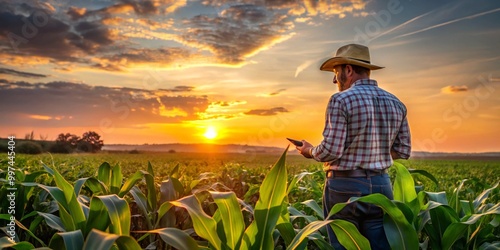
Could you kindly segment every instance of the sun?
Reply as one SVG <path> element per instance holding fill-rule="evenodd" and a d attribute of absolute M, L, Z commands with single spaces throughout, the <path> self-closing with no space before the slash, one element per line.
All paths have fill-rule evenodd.
<path fill-rule="evenodd" d="M 211 140 L 216 138 L 217 137 L 217 133 L 216 129 L 212 126 L 211 126 L 207 127 L 207 128 L 204 134 L 204 136 L 205 138 Z"/>

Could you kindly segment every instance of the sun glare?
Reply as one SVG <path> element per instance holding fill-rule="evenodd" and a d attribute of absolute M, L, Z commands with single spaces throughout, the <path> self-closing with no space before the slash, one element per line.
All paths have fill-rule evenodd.
<path fill-rule="evenodd" d="M 209 126 L 206 130 L 204 134 L 204 137 L 211 140 L 212 139 L 216 138 L 217 137 L 217 133 L 216 129 L 212 126 Z"/>

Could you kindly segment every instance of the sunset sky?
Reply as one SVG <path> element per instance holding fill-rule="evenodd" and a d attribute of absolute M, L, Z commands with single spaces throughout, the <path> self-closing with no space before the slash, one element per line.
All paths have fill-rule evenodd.
<path fill-rule="evenodd" d="M 0 137 L 15 135 L 22 138 L 33 130 L 36 136 L 54 140 L 59 133 L 81 134 L 92 129 L 100 134 L 105 144 L 120 143 L 132 144 L 155 143 L 226 143 L 287 147 L 286 137 L 305 139 L 316 145 L 321 141 L 326 104 L 330 96 L 338 91 L 332 81 L 333 73 L 319 71 L 321 63 L 334 55 L 338 47 L 352 42 L 367 45 L 370 49 L 372 63 L 386 67 L 371 74 L 381 87 L 398 96 L 407 106 L 414 151 L 455 152 L 477 152 L 500 151 L 500 0 L 432 1 L 406 0 L 375 1 L 353 0 L 324 1 L 302 0 L 269 0 L 265 1 L 229 0 L 180 1 L 168 0 L 52 0 L 46 1 L 0 0 Z"/>

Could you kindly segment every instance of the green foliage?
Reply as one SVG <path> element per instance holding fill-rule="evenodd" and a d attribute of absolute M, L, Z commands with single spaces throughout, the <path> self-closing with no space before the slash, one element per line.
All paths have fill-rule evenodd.
<path fill-rule="evenodd" d="M 12 242 L 6 237 L 0 238 L 0 248 L 23 249 L 45 248 L 64 249 L 142 249 L 146 248 L 171 249 L 332 249 L 327 240 L 325 226 L 330 226 L 346 249 L 369 249 L 369 243 L 350 222 L 339 220 L 324 220 L 321 205 L 321 199 L 325 176 L 319 165 L 312 165 L 293 155 L 286 157 L 286 151 L 269 170 L 264 154 L 261 162 L 252 162 L 242 156 L 230 155 L 203 158 L 193 154 L 143 154 L 57 155 L 17 156 L 16 163 L 24 168 L 15 170 L 17 242 Z M 385 211 L 384 227 L 392 249 L 484 249 L 497 247 L 499 242 L 500 206 L 498 194 L 498 175 L 488 176 L 480 183 L 475 176 L 477 165 L 459 181 L 453 180 L 457 186 L 451 189 L 445 179 L 455 175 L 454 171 L 463 172 L 458 165 L 448 168 L 447 176 L 431 174 L 433 168 L 410 169 L 396 162 L 390 171 L 394 189 L 394 200 L 375 194 L 348 201 L 373 203 Z M 9 221 L 8 200 L 2 199 L 0 203 L 0 222 Z M 0 195 L 7 196 L 7 171 L 0 169 Z M 497 173 L 499 165 L 489 166 L 487 174 Z M 330 213 L 337 213 L 347 202 L 333 207 Z M 37 164 L 40 160 L 53 162 L 53 167 Z M 421 167 L 413 161 L 402 161 L 406 166 Z M 144 162 L 148 162 L 147 171 L 139 170 Z M 286 158 L 292 158 L 293 165 L 286 165 Z M 7 165 L 6 161 L 0 159 L 0 164 Z M 151 157 L 151 162 L 144 159 Z"/>
<path fill-rule="evenodd" d="M 31 141 L 25 141 L 20 143 L 19 143 L 16 148 L 16 152 L 18 153 L 25 154 L 39 154 L 43 152 L 42 146 L 39 143 Z"/>

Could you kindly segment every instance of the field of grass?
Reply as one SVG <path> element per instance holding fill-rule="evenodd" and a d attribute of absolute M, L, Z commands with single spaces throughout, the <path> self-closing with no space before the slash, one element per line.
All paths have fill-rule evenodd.
<path fill-rule="evenodd" d="M 144 248 L 152 244 L 162 248 L 170 242 L 169 237 L 184 237 L 185 241 L 177 247 L 189 249 L 196 244 L 207 245 L 212 249 L 220 249 L 210 239 L 219 237 L 197 227 L 197 223 L 223 223 L 224 217 L 215 212 L 221 204 L 234 205 L 237 219 L 240 205 L 246 237 L 256 231 L 255 237 L 270 240 L 260 233 L 271 228 L 253 228 L 252 221 L 259 221 L 259 215 L 252 212 L 263 206 L 280 205 L 282 212 L 268 207 L 262 211 L 281 216 L 275 227 L 281 234 L 266 244 L 274 244 L 274 248 L 305 249 L 327 249 L 324 232 L 314 232 L 327 223 L 319 212 L 324 178 L 322 164 L 290 152 L 284 162 L 278 162 L 280 155 L 273 154 L 201 153 L 153 153 L 103 152 L 96 154 L 60 154 L 16 155 L 15 164 L 21 171 L 16 172 L 17 186 L 26 195 L 16 219 L 30 229 L 26 231 L 18 229 L 18 234 L 24 237 L 20 241 L 30 242 L 28 247 L 15 249 L 33 249 L 29 246 L 49 246 L 67 236 L 56 232 L 79 229 L 86 242 L 117 235 L 129 237 L 135 242 L 126 249 Z M 500 181 L 500 159 L 475 160 L 433 159 L 412 159 L 397 162 L 401 164 L 390 169 L 391 178 L 394 182 L 395 198 L 406 205 L 393 206 L 378 199 L 369 200 L 384 206 L 389 215 L 400 219 L 406 217 L 407 220 L 392 222 L 402 227 L 408 238 L 415 234 L 413 244 L 406 243 L 404 238 L 396 241 L 413 250 L 416 241 L 438 247 L 464 245 L 465 249 L 500 240 L 498 225 L 500 210 L 500 195 L 495 185 Z M 91 230 L 88 226 L 72 224 L 73 219 L 85 219 L 87 224 L 95 223 L 92 213 L 85 215 L 81 212 L 87 209 L 102 214 L 109 214 L 110 224 L 97 224 L 90 228 L 101 228 L 104 232 Z M 282 194 L 285 200 L 262 200 L 266 192 L 275 192 L 268 187 L 278 183 L 288 186 Z M 0 179 L 6 180 L 9 161 L 7 154 L 0 154 Z M 128 219 L 128 223 L 117 228 L 112 218 L 115 213 Z M 0 210 L 0 219 L 8 220 L 7 207 L 9 203 L 4 201 Z M 355 233 L 344 236 L 357 244 L 363 244 L 363 238 Z M 452 239 L 444 230 L 447 226 L 461 236 Z M 447 217 L 438 225 L 443 231 L 435 232 L 436 218 Z M 478 213 L 483 219 L 470 222 L 472 213 Z M 421 172 L 405 176 L 406 169 L 414 169 Z M 1 192 L 8 194 L 7 185 L 1 184 Z M 223 244 L 222 249 L 233 249 L 240 244 L 229 246 Z M 434 223 L 424 220 L 426 214 L 434 219 Z M 495 227 L 483 227 L 490 219 Z M 224 241 L 230 236 L 218 231 Z M 245 247 L 254 248 L 256 243 L 252 241 Z M 111 243 L 121 246 L 122 242 L 117 239 Z M 37 183 L 41 189 L 23 182 Z M 62 190 L 67 199 L 58 198 Z M 414 191 L 425 190 L 428 194 L 418 193 Z M 102 205 L 112 205 L 116 211 Z M 143 236 L 145 231 L 150 233 L 149 237 Z M 39 236 L 38 242 L 32 234 Z M 308 239 L 310 243 L 300 244 Z M 0 237 L 0 247 L 4 246 Z"/>

